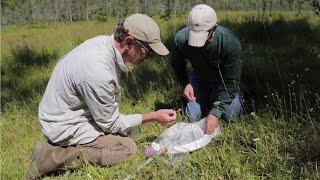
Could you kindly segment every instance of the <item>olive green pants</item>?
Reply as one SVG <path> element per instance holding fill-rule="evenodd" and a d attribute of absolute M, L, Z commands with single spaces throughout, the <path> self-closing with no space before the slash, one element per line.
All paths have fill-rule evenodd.
<path fill-rule="evenodd" d="M 52 145 L 45 141 L 41 142 L 36 142 L 32 152 L 31 159 L 32 160 L 27 176 L 28 179 L 36 179 L 43 175 L 47 173 L 52 172 L 59 170 L 71 170 L 81 166 L 85 163 L 102 166 L 112 165 L 121 160 L 126 159 L 133 155 L 137 152 L 137 147 L 133 140 L 127 137 L 116 136 L 109 134 L 110 135 L 101 136 L 92 142 L 83 145 L 63 147 L 57 146 Z"/>

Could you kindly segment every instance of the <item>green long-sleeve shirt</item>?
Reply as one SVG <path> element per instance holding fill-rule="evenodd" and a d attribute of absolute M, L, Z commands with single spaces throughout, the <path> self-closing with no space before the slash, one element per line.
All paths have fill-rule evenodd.
<path fill-rule="evenodd" d="M 213 107 L 209 113 L 221 118 L 221 114 L 225 112 L 227 108 L 231 103 L 233 99 L 239 92 L 239 85 L 241 73 L 241 46 L 239 41 L 235 34 L 225 27 L 218 26 L 211 43 L 201 48 L 189 46 L 188 43 L 188 29 L 186 28 L 182 29 L 176 34 L 173 45 L 171 64 L 176 73 L 178 79 L 181 85 L 184 86 L 189 83 L 186 68 L 186 59 L 189 60 L 194 70 L 199 76 L 202 81 L 212 83 L 219 83 L 225 88 L 219 88 L 218 99 L 213 105 Z"/>

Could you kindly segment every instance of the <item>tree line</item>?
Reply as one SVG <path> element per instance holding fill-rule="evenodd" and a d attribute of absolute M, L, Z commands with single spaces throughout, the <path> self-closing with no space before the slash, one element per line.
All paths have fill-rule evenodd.
<path fill-rule="evenodd" d="M 271 13 L 276 10 L 287 10 L 299 12 L 304 9 L 309 9 L 314 5 L 315 11 L 319 13 L 319 0 L 1 0 L 1 25 L 24 24 L 41 22 L 48 23 L 66 22 L 71 23 L 78 21 L 83 21 L 96 20 L 103 21 L 111 17 L 117 17 L 121 18 L 136 12 L 145 13 L 151 15 L 157 14 L 164 18 L 168 18 L 186 13 L 196 4 L 205 3 L 213 7 L 217 10 L 257 10 L 264 13 L 267 12 Z"/>

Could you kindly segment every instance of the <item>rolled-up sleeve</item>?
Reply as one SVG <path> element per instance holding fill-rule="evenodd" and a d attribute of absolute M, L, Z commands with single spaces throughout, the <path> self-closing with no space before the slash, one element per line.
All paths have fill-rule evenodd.
<path fill-rule="evenodd" d="M 115 86 L 113 81 L 93 81 L 91 82 L 85 81 L 78 84 L 78 90 L 82 97 L 90 112 L 93 119 L 104 132 L 109 133 L 125 133 L 133 127 L 140 125 L 142 122 L 142 114 L 136 114 L 124 115 L 119 112 L 119 106 L 117 100 L 117 94 L 115 90 Z"/>

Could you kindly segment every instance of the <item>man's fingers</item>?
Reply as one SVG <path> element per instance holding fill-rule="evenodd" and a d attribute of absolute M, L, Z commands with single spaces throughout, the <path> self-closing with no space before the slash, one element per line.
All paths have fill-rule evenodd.
<path fill-rule="evenodd" d="M 191 94 L 192 93 L 187 93 L 186 95 L 185 93 L 185 98 L 189 101 L 194 101 L 197 99 L 195 98 L 193 93 Z"/>
<path fill-rule="evenodd" d="M 163 125 L 165 126 L 170 125 L 176 121 L 177 116 L 177 112 L 175 110 L 171 109 L 162 109 L 157 111 L 159 115 L 159 117 L 158 122 L 159 122 Z"/>
<path fill-rule="evenodd" d="M 163 120 L 162 125 L 168 127 L 175 123 L 176 120 L 174 119 L 175 120 L 170 120 L 164 121 Z"/>
<path fill-rule="evenodd" d="M 209 122 L 206 122 L 206 126 L 205 131 L 206 134 L 209 134 L 210 128 L 209 126 L 211 126 L 207 123 Z"/>
<path fill-rule="evenodd" d="M 209 135 L 213 133 L 214 130 L 216 125 L 212 122 L 207 120 L 206 124 L 206 128 L 205 133 Z"/>
<path fill-rule="evenodd" d="M 176 121 L 172 121 L 170 122 L 164 123 L 164 126 L 168 127 L 176 123 L 174 122 Z"/>
<path fill-rule="evenodd" d="M 169 114 L 169 117 L 166 118 L 167 123 L 168 122 L 175 121 L 177 117 L 177 114 L 175 113 Z"/>
<path fill-rule="evenodd" d="M 169 109 L 166 111 L 169 116 L 173 116 L 176 115 L 176 111 L 173 110 L 173 109 Z"/>
<path fill-rule="evenodd" d="M 190 88 L 189 93 L 190 100 L 193 101 L 195 99 L 194 94 L 193 88 Z"/>
<path fill-rule="evenodd" d="M 189 93 L 187 92 L 185 93 L 184 94 L 185 98 L 189 101 L 193 100 L 192 99 Z"/>
<path fill-rule="evenodd" d="M 187 96 L 188 94 L 187 98 L 188 96 L 188 101 L 195 101 L 196 99 L 194 95 L 194 93 L 193 88 L 189 88 L 191 89 L 188 89 Z"/>
<path fill-rule="evenodd" d="M 169 110 L 168 111 L 168 115 L 169 115 L 165 120 L 163 124 L 163 125 L 167 127 L 175 123 L 177 116 L 177 115 L 176 111 L 175 111 L 171 109 Z"/>
<path fill-rule="evenodd" d="M 176 120 L 177 116 L 176 110 L 175 112 L 173 109 L 168 109 L 167 111 L 168 117 L 166 117 L 166 122 L 170 122 Z"/>
<path fill-rule="evenodd" d="M 207 127 L 206 131 L 207 132 L 205 133 L 209 135 L 213 133 L 213 127 Z"/>
<path fill-rule="evenodd" d="M 172 110 L 169 111 L 169 116 L 174 116 L 175 115 L 176 116 L 177 115 L 176 111 Z"/>

